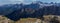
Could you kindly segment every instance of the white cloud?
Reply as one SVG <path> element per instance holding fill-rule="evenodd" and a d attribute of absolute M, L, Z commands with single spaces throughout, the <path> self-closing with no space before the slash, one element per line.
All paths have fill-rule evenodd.
<path fill-rule="evenodd" d="M 47 2 L 47 0 L 0 0 L 0 5 L 5 4 L 10 4 L 21 3 L 21 2 L 26 4 L 27 3 L 28 4 L 35 1 L 41 1 L 45 2 L 46 1 Z M 48 2 L 52 1 L 55 2 L 53 1 L 57 2 L 60 2 L 60 0 L 49 0 Z"/>
<path fill-rule="evenodd" d="M 21 2 L 24 3 L 30 3 L 34 1 L 37 1 L 35 0 L 0 0 L 0 4 L 1 3 L 0 5 L 4 4 L 10 4 L 21 3 Z"/>
<path fill-rule="evenodd" d="M 0 5 L 5 4 L 11 4 L 23 2 L 23 0 L 0 0 Z"/>

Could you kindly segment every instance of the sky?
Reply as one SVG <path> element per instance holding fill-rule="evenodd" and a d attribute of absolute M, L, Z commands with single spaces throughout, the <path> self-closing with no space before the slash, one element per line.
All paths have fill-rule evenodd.
<path fill-rule="evenodd" d="M 0 0 L 0 5 L 5 4 L 10 4 L 21 3 L 30 3 L 36 1 L 48 2 L 55 2 L 59 3 L 60 1 L 60 0 Z"/>

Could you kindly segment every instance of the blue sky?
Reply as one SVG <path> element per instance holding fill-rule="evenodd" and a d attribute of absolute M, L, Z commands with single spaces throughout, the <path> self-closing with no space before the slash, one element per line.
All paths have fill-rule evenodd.
<path fill-rule="evenodd" d="M 59 4 L 60 0 L 0 0 L 0 5 L 5 4 L 10 4 L 19 3 L 23 2 L 21 3 L 30 3 L 34 1 L 38 1 L 47 2 L 58 2 Z"/>

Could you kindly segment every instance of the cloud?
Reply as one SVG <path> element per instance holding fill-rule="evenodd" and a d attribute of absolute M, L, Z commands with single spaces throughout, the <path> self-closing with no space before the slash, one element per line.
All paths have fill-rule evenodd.
<path fill-rule="evenodd" d="M 10 4 L 21 3 L 21 2 L 24 3 L 30 3 L 36 1 L 48 2 L 60 2 L 60 0 L 0 0 L 0 5 L 5 4 Z"/>
<path fill-rule="evenodd" d="M 36 0 L 0 0 L 0 3 L 3 4 L 10 4 L 19 3 L 23 2 L 21 3 L 30 3 Z"/>
<path fill-rule="evenodd" d="M 23 0 L 0 0 L 0 5 L 5 4 L 13 4 L 23 2 Z"/>
<path fill-rule="evenodd" d="M 59 3 L 60 1 L 60 0 L 41 0 L 39 1 L 46 2 L 55 2 Z"/>

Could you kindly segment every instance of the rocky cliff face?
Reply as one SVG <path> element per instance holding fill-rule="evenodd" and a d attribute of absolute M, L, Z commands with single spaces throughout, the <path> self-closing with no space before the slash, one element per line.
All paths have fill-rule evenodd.
<path fill-rule="evenodd" d="M 0 23 L 60 23 L 60 16 L 51 15 L 47 15 L 43 16 L 44 18 L 44 20 L 39 19 L 35 18 L 21 18 L 20 20 L 16 21 L 11 20 L 5 17 L 6 16 L 1 16 L 0 14 Z"/>

